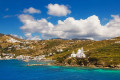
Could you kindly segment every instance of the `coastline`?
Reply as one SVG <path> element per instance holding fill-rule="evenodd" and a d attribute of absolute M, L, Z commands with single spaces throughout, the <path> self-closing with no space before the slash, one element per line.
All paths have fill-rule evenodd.
<path fill-rule="evenodd" d="M 67 65 L 56 63 L 58 64 L 54 63 L 49 63 L 47 64 L 28 64 L 25 66 L 61 66 L 74 67 L 81 67 L 88 68 L 101 69 L 111 69 L 120 70 L 120 67 L 116 68 L 118 67 L 112 67 L 114 68 L 108 67 L 98 67 L 94 65 L 89 66 L 85 66 L 75 65 Z"/>
<path fill-rule="evenodd" d="M 95 65 L 84 66 L 78 65 L 68 65 L 57 63 L 58 64 L 54 63 L 50 65 L 60 66 L 64 66 L 77 67 L 85 67 L 99 69 L 97 68 L 104 69 L 113 69 L 120 70 L 120 66 L 118 67 L 112 67 L 104 66 L 106 67 L 102 66 L 100 67 L 99 65 L 99 67 Z"/>
<path fill-rule="evenodd" d="M 84 66 L 76 65 L 68 65 L 54 62 L 46 64 L 35 64 L 37 63 L 33 64 L 29 64 L 29 61 L 27 62 L 23 60 L 20 60 L 25 62 L 28 63 L 26 66 L 60 66 L 73 67 L 81 67 L 88 68 L 101 69 L 111 69 L 120 70 L 120 66 L 118 67 L 105 67 L 103 66 L 99 67 L 95 65 Z M 0 61 L 5 60 L 19 60 L 15 58 L 12 59 L 0 59 Z M 40 60 L 42 61 L 40 62 L 45 62 L 45 59 L 44 61 Z M 46 61 L 48 61 L 47 59 Z M 38 60 L 37 62 L 39 62 Z M 35 61 L 36 61 L 36 60 L 35 59 Z"/>
<path fill-rule="evenodd" d="M 104 67 L 96 67 L 84 66 L 74 65 L 70 66 L 72 65 L 62 65 L 50 64 L 30 64 L 25 66 L 58 66 L 71 67 L 81 67 L 86 68 L 99 69 L 107 69 L 120 70 L 120 68 L 116 68 Z"/>

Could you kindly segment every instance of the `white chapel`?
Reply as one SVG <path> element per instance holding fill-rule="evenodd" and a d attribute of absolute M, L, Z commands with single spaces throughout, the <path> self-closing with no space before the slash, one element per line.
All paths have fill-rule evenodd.
<path fill-rule="evenodd" d="M 75 53 L 74 51 L 72 52 L 71 57 L 84 58 L 86 58 L 86 55 L 84 54 L 83 47 L 82 48 L 78 50 L 76 54 Z"/>

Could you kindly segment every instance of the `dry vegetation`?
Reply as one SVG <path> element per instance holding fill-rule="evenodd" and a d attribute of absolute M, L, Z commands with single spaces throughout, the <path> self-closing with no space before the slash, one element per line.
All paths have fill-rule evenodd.
<path fill-rule="evenodd" d="M 49 40 L 35 41 L 31 41 L 18 39 L 23 43 L 10 43 L 5 40 L 9 38 L 9 36 L 3 35 L 1 33 L 0 38 L 0 53 L 10 53 L 18 55 L 22 55 L 20 54 L 33 56 L 42 55 L 40 54 L 48 55 L 50 53 L 55 53 L 54 55 L 50 56 L 47 57 L 55 60 L 60 63 L 64 64 L 75 65 L 75 64 L 82 65 L 87 65 L 89 63 L 95 65 L 101 65 L 101 64 L 105 66 L 107 65 L 108 66 L 113 65 L 120 64 L 120 37 L 117 37 L 112 39 L 99 41 L 87 40 L 71 40 L 53 39 Z M 76 51 L 83 46 L 86 56 L 87 54 L 87 59 L 80 59 L 68 58 L 72 52 L 73 51 L 77 52 Z M 18 45 L 23 46 L 18 49 L 14 46 Z M 58 52 L 59 49 L 63 49 L 63 52 Z M 10 50 L 9 47 L 12 47 Z M 26 48 L 27 46 L 27 49 L 23 49 Z"/>

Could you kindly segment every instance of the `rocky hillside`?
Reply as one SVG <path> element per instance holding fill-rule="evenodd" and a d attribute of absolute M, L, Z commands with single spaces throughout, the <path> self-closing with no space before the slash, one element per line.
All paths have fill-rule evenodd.
<path fill-rule="evenodd" d="M 4 36 L 5 35 L 0 33 L 0 37 Z"/>
<path fill-rule="evenodd" d="M 77 39 L 69 40 L 58 39 L 44 40 L 39 41 L 29 40 L 25 40 L 19 39 L 15 37 L 8 35 L 6 35 L 0 34 L 0 54 L 4 53 L 8 54 L 10 53 L 12 54 L 16 54 L 16 56 L 21 55 L 37 56 L 41 55 L 45 55 L 47 59 L 51 59 L 56 60 L 57 65 L 58 63 L 62 65 L 73 65 L 88 66 L 109 67 L 114 67 L 120 65 L 120 37 L 118 37 L 106 40 L 99 41 L 89 40 L 81 40 Z M 78 52 L 76 51 L 80 48 L 82 47 L 84 48 L 84 52 L 87 57 L 84 59 L 74 58 L 70 58 L 70 56 L 72 52 L 73 51 Z"/>
<path fill-rule="evenodd" d="M 80 66 L 85 66 L 100 67 L 120 67 L 120 37 L 116 37 L 116 38 L 106 40 L 98 41 L 93 41 L 89 40 L 83 41 L 80 43 L 78 43 L 74 48 L 69 51 L 64 52 L 60 54 L 57 54 L 51 57 L 52 58 L 57 60 L 57 63 L 60 63 L 62 65 L 71 65 L 75 66 L 73 65 Z M 71 55 L 72 51 L 73 51 L 77 52 L 78 48 L 78 47 L 75 47 L 79 45 L 79 49 L 81 47 L 85 48 L 84 49 L 84 53 L 86 54 L 87 58 L 82 59 L 76 58 L 70 58 L 69 56 Z"/>
<path fill-rule="evenodd" d="M 59 39 L 43 40 L 39 41 L 29 40 L 25 40 L 19 39 L 9 35 L 3 35 L 5 36 L 1 36 L 0 39 L 0 53 L 10 53 L 18 55 L 26 55 L 35 56 L 45 54 L 43 55 L 48 55 L 48 56 L 52 53 L 57 54 L 71 50 L 75 48 L 78 48 L 83 46 L 81 45 L 85 45 L 90 43 L 94 41 L 90 40 L 67 40 Z"/>

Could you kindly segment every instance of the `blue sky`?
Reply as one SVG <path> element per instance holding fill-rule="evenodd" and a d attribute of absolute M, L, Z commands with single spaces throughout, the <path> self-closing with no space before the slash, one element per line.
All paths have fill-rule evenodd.
<path fill-rule="evenodd" d="M 24 22 L 21 22 L 21 21 L 18 16 L 22 14 L 27 15 L 29 15 L 33 17 L 37 20 L 41 20 L 43 18 L 47 20 L 47 21 L 52 23 L 53 25 L 57 25 L 58 20 L 64 21 L 66 19 L 70 17 L 72 17 L 76 20 L 82 19 L 86 19 L 91 16 L 94 15 L 95 15 L 99 18 L 101 25 L 105 25 L 106 24 L 112 19 L 111 15 L 120 15 L 120 8 L 119 3 L 120 5 L 120 0 L 0 0 L 0 33 L 9 34 L 15 34 L 21 36 L 25 36 L 25 33 L 30 33 L 30 32 L 26 32 L 22 29 L 21 31 L 20 27 L 22 27 Z M 48 8 L 47 7 L 50 3 L 54 5 L 55 4 L 67 6 L 67 8 L 72 12 L 64 16 L 57 16 L 51 15 L 46 12 L 48 12 Z M 22 11 L 25 9 L 29 9 L 30 7 L 34 7 L 33 8 L 41 11 L 41 13 L 40 14 L 36 13 L 35 14 L 25 13 Z M 43 33 L 35 31 L 37 32 L 32 32 L 31 33 L 34 37 L 35 35 L 39 36 L 43 35 L 41 34 Z M 56 36 L 52 35 L 52 37 L 59 37 L 61 36 Z M 119 34 L 116 33 L 118 37 Z M 69 37 L 72 38 L 72 37 L 73 36 Z M 82 37 L 80 36 L 78 36 L 78 37 Z M 45 33 L 44 35 L 46 35 Z M 77 34 L 76 36 L 77 38 Z M 85 34 L 84 36 L 86 36 Z M 91 37 L 93 37 L 92 35 Z M 107 35 L 106 37 L 108 37 Z M 67 38 L 66 36 L 65 38 Z M 47 35 L 48 37 L 48 34 Z M 50 35 L 51 37 L 51 34 Z M 83 37 L 83 34 L 82 36 Z"/>

